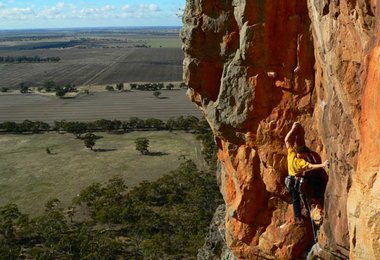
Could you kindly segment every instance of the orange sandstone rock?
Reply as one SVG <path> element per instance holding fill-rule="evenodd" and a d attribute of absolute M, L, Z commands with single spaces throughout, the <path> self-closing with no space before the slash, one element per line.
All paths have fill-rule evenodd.
<path fill-rule="evenodd" d="M 380 52 L 378 48 L 376 1 L 359 0 L 351 1 L 291 0 L 286 1 L 230 0 L 220 2 L 208 0 L 188 0 L 183 18 L 184 26 L 181 33 L 185 55 L 184 68 L 184 77 L 189 86 L 188 96 L 202 110 L 211 126 L 218 142 L 218 181 L 226 203 L 225 236 L 227 244 L 237 259 L 287 259 L 304 258 L 310 250 L 309 257 L 317 256 L 326 259 L 376 259 L 380 257 L 379 236 L 379 191 L 379 145 Z M 309 173 L 313 185 L 308 187 L 314 205 L 318 205 L 318 210 L 313 210 L 313 215 L 321 225 L 317 243 L 310 252 L 313 241 L 309 216 L 304 210 L 304 225 L 294 224 L 290 194 L 285 192 L 283 181 L 287 174 L 286 151 L 283 139 L 295 120 L 302 122 L 303 129 L 297 133 L 296 144 L 306 144 L 315 152 L 309 159 L 317 163 L 324 159 L 331 160 L 331 167 L 327 173 L 319 172 Z"/>

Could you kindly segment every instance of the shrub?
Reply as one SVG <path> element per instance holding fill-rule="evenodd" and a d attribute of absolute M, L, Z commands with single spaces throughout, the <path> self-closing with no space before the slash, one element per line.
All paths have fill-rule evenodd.
<path fill-rule="evenodd" d="M 154 94 L 153 95 L 157 98 L 161 95 L 161 92 L 157 91 L 156 91 L 152 93 Z"/>
<path fill-rule="evenodd" d="M 124 89 L 124 84 L 123 83 L 119 83 L 116 85 L 116 89 L 120 91 Z"/>
<path fill-rule="evenodd" d="M 27 93 L 29 90 L 28 86 L 24 83 L 20 83 L 20 92 L 23 93 Z"/>
<path fill-rule="evenodd" d="M 63 88 L 59 87 L 57 87 L 56 90 L 56 96 L 61 97 L 63 97 L 66 93 L 66 92 Z"/>
<path fill-rule="evenodd" d="M 115 90 L 113 86 L 108 85 L 107 87 L 106 85 L 106 90 L 109 91 L 114 91 Z"/>
<path fill-rule="evenodd" d="M 175 86 L 171 83 L 169 83 L 166 87 L 167 90 L 172 90 L 174 87 Z"/>
<path fill-rule="evenodd" d="M 140 138 L 137 138 L 135 141 L 136 146 L 136 150 L 140 151 L 141 154 L 145 154 L 144 155 L 149 153 L 149 149 L 148 151 L 149 145 L 149 140 L 147 138 L 143 138 L 144 137 Z"/>

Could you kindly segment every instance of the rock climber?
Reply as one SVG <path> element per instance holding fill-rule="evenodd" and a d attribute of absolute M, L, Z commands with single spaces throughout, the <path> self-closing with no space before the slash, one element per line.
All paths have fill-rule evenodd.
<path fill-rule="evenodd" d="M 287 151 L 288 175 L 286 183 L 287 187 L 290 192 L 292 196 L 292 201 L 295 219 L 296 224 L 297 223 L 301 222 L 300 186 L 303 180 L 302 177 L 307 171 L 323 168 L 329 168 L 329 161 L 327 160 L 321 164 L 313 164 L 306 161 L 307 155 L 310 151 L 309 148 L 304 145 L 299 147 L 295 150 L 291 142 L 292 137 L 296 131 L 300 126 L 299 122 L 294 122 L 291 129 L 287 134 L 284 141 L 286 145 Z"/>

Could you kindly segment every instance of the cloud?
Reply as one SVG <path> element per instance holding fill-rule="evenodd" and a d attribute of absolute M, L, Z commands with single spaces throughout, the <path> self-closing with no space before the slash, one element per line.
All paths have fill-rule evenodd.
<path fill-rule="evenodd" d="M 42 10 L 38 12 L 37 16 L 44 19 L 52 19 L 63 18 L 67 17 L 67 6 L 66 4 L 62 2 L 58 2 L 55 6 L 50 7 L 46 7 L 42 9 Z"/>
<path fill-rule="evenodd" d="M 153 12 L 157 12 L 161 10 L 160 9 L 157 5 L 154 4 L 150 4 L 149 6 L 149 10 Z"/>
<path fill-rule="evenodd" d="M 122 12 L 121 16 L 123 17 L 127 17 L 127 16 L 139 18 L 144 17 L 151 16 L 161 11 L 161 10 L 158 5 L 154 4 L 140 4 L 138 5 L 125 5 L 121 7 Z"/>
<path fill-rule="evenodd" d="M 102 7 L 96 8 L 83 8 L 76 12 L 76 15 L 81 18 L 86 17 L 107 17 L 114 13 L 117 9 L 114 5 L 107 5 Z"/>
<path fill-rule="evenodd" d="M 131 6 L 129 5 L 124 5 L 121 9 L 123 10 L 121 11 L 128 12 L 132 12 Z"/>
<path fill-rule="evenodd" d="M 0 5 L 0 21 L 1 19 L 14 20 L 24 20 L 28 18 L 33 19 L 37 18 L 42 19 L 70 19 L 81 18 L 102 17 L 106 18 L 112 16 L 117 9 L 115 5 L 107 5 L 99 7 L 93 8 L 90 7 L 78 9 L 75 4 L 70 4 L 63 2 L 59 2 L 52 6 L 47 6 L 39 8 L 35 7 L 35 6 L 23 8 L 1 8 L 4 4 Z"/>
<path fill-rule="evenodd" d="M 102 10 L 105 11 L 115 11 L 116 9 L 116 7 L 112 5 L 107 5 L 103 7 Z"/>
<path fill-rule="evenodd" d="M 139 6 L 139 10 L 142 12 L 155 12 L 159 11 L 159 7 L 155 4 L 140 4 Z"/>
<path fill-rule="evenodd" d="M 140 4 L 106 4 L 98 6 L 89 2 L 85 6 L 80 4 L 81 2 L 74 3 L 64 0 L 59 0 L 53 4 L 46 4 L 42 6 L 32 3 L 23 6 L 22 8 L 9 4 L 11 0 L 0 0 L 0 27 L 6 26 L 6 22 L 17 21 L 22 21 L 26 26 L 29 20 L 31 24 L 35 23 L 46 24 L 46 20 L 51 20 L 52 24 L 55 22 L 59 22 L 63 25 L 66 20 L 69 24 L 69 20 L 76 21 L 79 25 L 81 22 L 98 21 L 104 20 L 104 24 L 110 21 L 116 22 L 118 18 L 122 22 L 126 18 L 127 19 L 132 18 L 134 24 L 141 22 L 145 24 L 149 21 L 155 20 L 158 21 L 164 21 L 175 15 L 178 9 L 174 10 L 170 10 L 170 6 L 166 5 L 160 6 L 154 3 Z M 20 2 L 16 0 L 15 2 Z"/>
<path fill-rule="evenodd" d="M 65 3 L 61 2 L 59 2 L 56 4 L 56 8 L 59 9 L 63 9 L 65 7 Z"/>
<path fill-rule="evenodd" d="M 2 17 L 8 19 L 25 19 L 35 14 L 34 10 L 32 8 L 28 7 L 26 8 L 14 8 L 2 9 L 0 13 L 0 17 Z"/>

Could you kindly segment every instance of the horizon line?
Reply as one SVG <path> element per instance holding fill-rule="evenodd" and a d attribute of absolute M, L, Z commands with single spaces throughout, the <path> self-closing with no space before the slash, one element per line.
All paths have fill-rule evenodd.
<path fill-rule="evenodd" d="M 59 30 L 80 29 L 109 29 L 113 28 L 118 29 L 128 29 L 149 28 L 180 28 L 183 26 L 181 25 L 146 25 L 142 26 L 92 26 L 72 27 L 66 27 L 38 28 L 21 28 L 5 29 L 1 29 L 0 27 L 0 31 L 24 31 L 43 30 Z"/>

